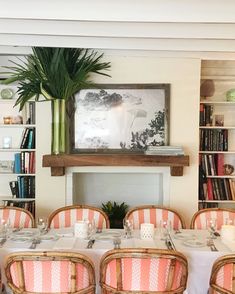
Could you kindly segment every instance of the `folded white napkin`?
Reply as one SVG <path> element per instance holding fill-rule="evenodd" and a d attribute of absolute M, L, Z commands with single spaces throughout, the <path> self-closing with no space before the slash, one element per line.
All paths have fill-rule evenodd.
<path fill-rule="evenodd" d="M 139 239 L 135 238 L 137 239 L 134 239 L 134 243 L 136 248 L 156 248 L 156 245 L 154 240 L 152 239 L 147 240 Z"/>
<path fill-rule="evenodd" d="M 53 248 L 56 249 L 71 249 L 73 248 L 76 241 L 76 238 L 72 237 L 63 237 L 56 241 L 56 242 Z"/>
<path fill-rule="evenodd" d="M 231 241 L 225 240 L 223 242 L 230 250 L 234 252 L 235 250 L 235 240 Z"/>

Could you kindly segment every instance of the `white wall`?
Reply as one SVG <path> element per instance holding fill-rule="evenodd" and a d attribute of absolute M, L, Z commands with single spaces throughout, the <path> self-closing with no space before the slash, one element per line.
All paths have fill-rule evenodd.
<path fill-rule="evenodd" d="M 192 215 L 197 209 L 197 195 L 198 169 L 197 164 L 198 136 L 199 87 L 200 83 L 200 59 L 166 58 L 136 56 L 132 56 L 130 51 L 129 55 L 122 56 L 112 55 L 107 53 L 105 57 L 107 61 L 111 61 L 112 65 L 111 74 L 112 78 L 100 77 L 96 77 L 96 81 L 100 83 L 171 83 L 170 114 L 170 144 L 175 145 L 182 145 L 187 153 L 190 157 L 190 167 L 184 168 L 184 177 L 171 177 L 170 184 L 170 206 L 178 210 L 189 221 Z M 50 169 L 37 166 L 37 204 L 38 214 L 45 214 L 61 206 L 65 203 L 65 177 L 50 177 Z M 41 155 L 50 153 L 50 105 L 47 103 L 39 103 L 37 120 L 38 130 L 37 139 L 38 137 L 38 162 L 41 163 Z"/>

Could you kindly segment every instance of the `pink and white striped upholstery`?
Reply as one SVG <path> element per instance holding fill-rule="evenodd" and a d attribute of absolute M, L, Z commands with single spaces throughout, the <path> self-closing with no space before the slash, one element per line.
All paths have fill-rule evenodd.
<path fill-rule="evenodd" d="M 133 223 L 134 229 L 140 229 L 140 225 L 143 223 L 151 223 L 155 225 L 155 227 L 156 227 L 160 226 L 160 222 L 170 220 L 171 222 L 172 228 L 176 230 L 178 229 L 185 228 L 185 226 L 184 222 L 179 214 L 175 211 L 171 209 L 161 207 L 157 206 L 140 206 L 134 208 L 127 212 L 125 219 L 131 220 Z"/>
<path fill-rule="evenodd" d="M 209 293 L 212 294 L 227 294 L 229 293 L 234 294 L 235 292 L 235 256 L 233 253 L 232 255 L 228 255 L 218 258 L 214 263 L 211 274 L 210 283 L 210 289 Z"/>
<path fill-rule="evenodd" d="M 194 214 L 194 215 L 191 222 L 191 228 L 194 229 L 206 229 L 207 227 L 207 220 L 212 219 L 216 219 L 216 222 L 217 230 L 220 230 L 222 225 L 226 223 L 226 219 L 230 219 L 235 221 L 235 210 L 226 209 L 214 208 L 210 208 L 208 209 L 204 209 L 200 210 Z"/>
<path fill-rule="evenodd" d="M 105 228 L 109 228 L 109 221 L 107 216 L 101 209 L 94 207 L 86 206 L 84 205 L 78 206 L 73 205 L 75 206 L 69 206 L 61 208 L 53 212 L 49 217 L 49 221 L 48 221 L 50 229 L 51 228 L 61 228 L 73 226 L 76 221 L 81 220 L 90 220 L 90 221 L 94 219 L 96 224 L 96 227 L 100 229 Z"/>
<path fill-rule="evenodd" d="M 151 293 L 162 291 L 161 293 L 170 293 L 167 291 L 175 291 L 173 293 L 182 293 L 186 287 L 187 275 L 187 259 L 181 254 L 176 252 L 172 253 L 168 251 L 153 249 L 120 249 L 110 251 L 102 258 L 100 268 L 101 266 L 101 283 L 102 293 L 112 293 L 124 291 L 147 291 Z"/>
<path fill-rule="evenodd" d="M 8 221 L 9 219 L 10 226 L 14 228 L 19 228 L 21 227 L 26 228 L 30 228 L 34 226 L 34 218 L 32 214 L 28 211 L 24 209 L 16 207 L 7 207 L 1 206 L 0 209 L 0 219 L 6 221 Z"/>
<path fill-rule="evenodd" d="M 20 252 L 9 255 L 6 262 L 6 274 L 8 285 L 13 291 L 18 290 L 24 291 L 23 293 L 31 292 L 38 293 L 73 293 L 86 290 L 87 291 L 81 293 L 95 293 L 95 276 L 93 263 L 84 255 L 73 253 L 51 252 Z"/>

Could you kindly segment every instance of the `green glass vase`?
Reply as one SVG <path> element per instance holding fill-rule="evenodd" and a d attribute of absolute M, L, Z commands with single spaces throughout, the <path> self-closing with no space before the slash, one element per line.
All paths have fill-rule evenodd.
<path fill-rule="evenodd" d="M 51 153 L 56 155 L 66 153 L 66 104 L 65 99 L 55 99 L 51 101 L 52 119 L 52 134 L 51 149 Z"/>

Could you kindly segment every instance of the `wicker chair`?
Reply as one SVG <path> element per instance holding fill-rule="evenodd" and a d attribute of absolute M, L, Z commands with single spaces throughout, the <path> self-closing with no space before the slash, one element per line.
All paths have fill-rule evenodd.
<path fill-rule="evenodd" d="M 226 255 L 217 259 L 214 263 L 212 268 L 210 280 L 210 285 L 209 294 L 234 294 L 235 292 L 235 280 L 234 282 L 235 276 L 235 254 L 230 254 L 232 255 Z"/>
<path fill-rule="evenodd" d="M 209 209 L 204 209 L 200 210 L 193 215 L 191 222 L 190 228 L 193 229 L 206 229 L 207 227 L 207 220 L 213 218 L 214 218 L 218 221 L 216 223 L 217 229 L 218 230 L 220 230 L 222 225 L 225 224 L 226 220 L 226 219 L 230 219 L 235 220 L 235 210 L 230 209 L 214 208 L 207 208 Z"/>
<path fill-rule="evenodd" d="M 10 206 L 0 206 L 0 219 L 4 220 L 5 221 L 9 221 L 10 226 L 14 228 L 29 228 L 34 227 L 34 218 L 32 214 L 27 210 L 22 208 Z"/>
<path fill-rule="evenodd" d="M 120 249 L 108 251 L 102 258 L 100 265 L 100 285 L 102 290 L 102 294 L 112 293 L 127 294 L 135 293 L 142 294 L 146 293 L 151 294 L 161 294 L 165 293 L 170 294 L 177 294 L 182 293 L 186 288 L 188 270 L 188 266 L 186 257 L 180 253 L 163 250 L 153 249 Z"/>
<path fill-rule="evenodd" d="M 175 210 L 159 206 L 151 205 L 147 205 L 143 206 L 139 206 L 132 209 L 128 211 L 125 217 L 126 220 L 132 220 L 134 229 L 140 229 L 140 225 L 145 222 L 152 223 L 156 226 L 155 227 L 159 226 L 160 222 L 160 221 L 165 220 L 163 221 L 169 220 L 171 221 L 173 229 L 177 230 L 178 229 L 185 228 L 185 223 L 180 215 Z"/>
<path fill-rule="evenodd" d="M 68 206 L 60 208 L 53 212 L 52 213 L 49 217 L 48 222 L 48 226 L 51 228 L 61 228 L 73 226 L 76 221 L 86 219 L 90 220 L 94 219 L 96 223 L 97 228 L 100 229 L 105 228 L 109 228 L 109 221 L 108 217 L 102 210 L 98 208 L 85 205 L 71 205 L 73 206 Z"/>
<path fill-rule="evenodd" d="M 6 257 L 5 272 L 8 286 L 12 289 L 13 293 L 25 293 L 23 294 L 31 293 L 72 293 L 91 294 L 95 293 L 95 275 L 94 266 L 88 257 L 78 253 L 58 252 L 34 252 L 19 252 L 11 254 Z"/>

